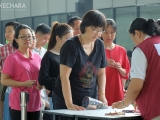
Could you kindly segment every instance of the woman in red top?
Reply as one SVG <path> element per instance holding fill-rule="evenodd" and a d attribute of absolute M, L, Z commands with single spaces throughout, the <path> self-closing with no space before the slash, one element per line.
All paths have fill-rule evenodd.
<path fill-rule="evenodd" d="M 128 60 L 125 48 L 116 44 L 113 43 L 114 40 L 116 36 L 116 29 L 117 31 L 116 23 L 111 19 L 107 19 L 107 25 L 105 31 L 102 35 L 102 36 L 106 50 L 106 56 L 108 65 L 106 68 L 106 97 L 108 101 L 108 105 L 111 106 L 113 102 L 115 102 L 123 99 L 124 97 L 124 89 L 123 80 L 125 79 L 127 80 L 129 76 L 129 72 L 130 68 L 129 60 Z"/>

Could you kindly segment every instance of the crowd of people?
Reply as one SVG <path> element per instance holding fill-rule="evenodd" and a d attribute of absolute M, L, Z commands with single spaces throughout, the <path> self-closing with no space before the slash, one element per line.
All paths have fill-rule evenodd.
<path fill-rule="evenodd" d="M 159 92 L 160 90 L 159 83 L 160 73 L 159 75 L 160 65 L 160 20 L 154 21 L 153 19 L 137 18 L 131 22 L 128 32 L 135 45 L 135 49 L 128 51 L 122 46 L 119 45 L 114 42 L 118 30 L 115 21 L 112 19 L 106 18 L 104 14 L 97 10 L 89 10 L 82 18 L 75 16 L 73 17 L 66 23 L 53 22 L 51 27 L 43 23 L 38 25 L 35 31 L 27 25 L 12 21 L 7 23 L 5 27 L 5 37 L 8 42 L 8 44 L 0 46 L 0 68 L 1 72 L 0 89 L 0 120 L 21 120 L 20 93 L 24 91 L 29 93 L 29 100 L 27 104 L 27 116 L 28 120 L 53 120 L 52 116 L 48 114 L 43 114 L 42 110 L 62 109 L 79 110 L 86 110 L 82 105 L 82 100 L 87 96 L 97 99 L 104 103 L 107 106 L 112 106 L 112 108 L 124 108 L 136 101 L 142 117 L 144 120 L 148 120 L 160 118 L 160 112 L 159 103 L 160 97 Z M 57 120 L 69 120 L 69 117 L 58 116 Z M 47 49 L 43 47 L 47 44 Z"/>

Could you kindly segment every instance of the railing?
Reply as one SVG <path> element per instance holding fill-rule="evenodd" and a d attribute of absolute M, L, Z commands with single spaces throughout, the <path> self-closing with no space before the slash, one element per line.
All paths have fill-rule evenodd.
<path fill-rule="evenodd" d="M 29 101 L 29 96 L 28 92 L 21 92 L 20 95 L 21 104 L 20 102 L 21 110 L 21 120 L 27 120 L 27 108 L 26 110 L 27 106 L 27 102 Z"/>

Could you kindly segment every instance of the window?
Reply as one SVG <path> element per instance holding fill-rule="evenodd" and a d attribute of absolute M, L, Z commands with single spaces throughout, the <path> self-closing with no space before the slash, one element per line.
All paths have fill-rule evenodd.
<path fill-rule="evenodd" d="M 150 5 L 140 6 L 140 17 L 143 17 L 149 19 L 155 19 L 156 20 L 160 18 L 160 11 L 159 13 L 160 9 L 160 4 L 148 4 Z"/>
<path fill-rule="evenodd" d="M 42 23 L 44 23 L 50 26 L 49 21 L 49 16 L 40 16 L 32 18 L 34 19 L 33 22 L 33 29 L 36 30 L 37 26 Z"/>
<path fill-rule="evenodd" d="M 71 13 L 67 13 L 67 21 L 72 17 L 77 16 L 81 18 L 82 17 L 77 14 L 79 13 L 73 12 Z"/>
<path fill-rule="evenodd" d="M 99 11 L 103 13 L 106 17 L 107 18 L 112 18 L 113 20 L 113 9 L 100 9 Z"/>
<path fill-rule="evenodd" d="M 124 8 L 117 8 L 116 11 L 116 19 L 117 29 L 116 44 L 120 45 L 124 47 L 128 50 L 132 50 L 134 46 L 134 45 L 129 35 L 128 31 L 130 23 L 136 18 L 137 14 L 136 15 L 137 11 L 136 13 L 136 7 L 126 7 Z"/>
<path fill-rule="evenodd" d="M 18 19 L 18 22 L 22 24 L 25 24 L 32 28 L 32 19 L 30 18 L 20 18 L 22 19 Z"/>
<path fill-rule="evenodd" d="M 67 23 L 68 19 L 67 21 L 67 14 L 54 14 L 56 15 L 51 15 L 51 22 L 53 22 L 57 21 L 61 23 Z"/>

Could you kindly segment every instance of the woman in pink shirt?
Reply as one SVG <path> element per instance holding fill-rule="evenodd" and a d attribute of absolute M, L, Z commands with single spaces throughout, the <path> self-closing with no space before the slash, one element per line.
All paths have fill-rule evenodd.
<path fill-rule="evenodd" d="M 26 25 L 21 24 L 23 25 L 18 26 L 15 32 L 15 39 L 13 42 L 13 46 L 18 49 L 12 54 L 11 54 L 6 58 L 2 72 L 1 83 L 4 85 L 12 87 L 12 90 L 9 96 L 9 103 L 11 119 L 14 120 L 21 120 L 21 116 L 20 97 L 20 92 L 25 91 L 29 93 L 29 101 L 27 105 L 27 118 L 30 120 L 39 120 L 40 110 L 41 105 L 40 94 L 40 90 L 39 92 L 40 87 L 37 81 L 40 67 L 41 59 L 39 55 L 31 52 L 29 49 L 33 41 L 31 30 L 31 28 Z"/>

